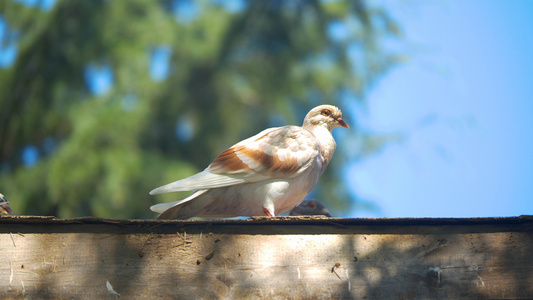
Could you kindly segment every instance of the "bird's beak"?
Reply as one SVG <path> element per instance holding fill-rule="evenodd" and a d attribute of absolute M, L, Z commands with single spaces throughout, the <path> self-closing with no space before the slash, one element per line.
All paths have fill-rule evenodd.
<path fill-rule="evenodd" d="M 345 128 L 349 128 L 349 126 L 346 122 L 345 123 L 343 119 L 339 117 L 339 118 L 336 119 L 340 126 L 344 127 Z"/>

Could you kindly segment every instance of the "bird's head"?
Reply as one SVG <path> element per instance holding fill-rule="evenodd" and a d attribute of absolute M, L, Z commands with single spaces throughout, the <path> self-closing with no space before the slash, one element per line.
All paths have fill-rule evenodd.
<path fill-rule="evenodd" d="M 334 128 L 339 127 L 349 128 L 348 124 L 343 121 L 342 117 L 342 113 L 340 109 L 334 106 L 330 105 L 321 105 L 312 109 L 305 117 L 303 127 L 309 128 L 316 126 L 326 126 L 330 131 Z"/>

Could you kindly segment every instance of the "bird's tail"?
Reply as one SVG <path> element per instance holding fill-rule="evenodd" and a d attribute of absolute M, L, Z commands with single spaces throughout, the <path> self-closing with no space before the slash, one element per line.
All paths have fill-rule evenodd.
<path fill-rule="evenodd" d="M 161 214 L 155 218 L 157 219 L 187 219 L 196 216 L 202 215 L 208 209 L 208 205 L 212 203 L 216 199 L 205 192 L 209 190 L 200 190 L 195 192 L 185 199 L 173 202 L 157 204 L 150 207 L 152 211 L 160 213 Z"/>

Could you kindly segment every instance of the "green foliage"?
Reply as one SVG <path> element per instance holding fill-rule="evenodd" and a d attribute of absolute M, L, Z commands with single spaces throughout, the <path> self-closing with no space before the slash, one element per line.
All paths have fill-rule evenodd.
<path fill-rule="evenodd" d="M 15 213 L 71 217 L 87 215 L 118 218 L 151 218 L 150 204 L 179 199 L 187 194 L 174 194 L 150 197 L 147 192 L 155 187 L 193 174 L 206 167 L 216 155 L 235 143 L 273 125 L 300 124 L 306 112 L 315 105 L 325 103 L 336 104 L 342 108 L 352 129 L 338 141 L 339 150 L 328 170 L 319 181 L 315 196 L 337 212 L 348 209 L 357 196 L 349 193 L 340 177 L 341 169 L 346 163 L 378 150 L 396 136 L 377 137 L 361 131 L 350 118 L 349 101 L 360 101 L 369 87 L 402 57 L 383 46 L 389 39 L 400 40 L 401 35 L 397 25 L 381 8 L 367 6 L 366 1 L 248 1 L 242 10 L 232 12 L 213 1 L 194 1 L 198 14 L 187 20 L 179 17 L 173 5 L 180 1 L 96 1 L 58 0 L 51 11 L 43 11 L 13 0 L 0 2 L 0 16 L 7 22 L 9 32 L 18 36 L 18 54 L 13 66 L 0 71 L 0 190 L 9 199 Z M 109 66 L 113 73 L 112 89 L 101 95 L 93 95 L 87 86 L 84 70 L 89 66 Z M 150 76 L 151 51 L 163 44 L 172 50 L 168 78 L 156 82 Z M 22 164 L 22 154 L 27 145 L 35 145 L 41 156 L 33 167 Z M 334 39 L 326 33 L 330 22 L 340 22 L 346 26 L 347 37 Z M 192 126 L 191 140 L 176 138 L 177 123 Z M 354 155 L 355 149 L 348 146 L 362 143 L 362 154 Z M 355 60 L 347 55 L 350 46 L 361 58 Z M 349 100 L 342 98 L 344 92 L 355 96 Z"/>

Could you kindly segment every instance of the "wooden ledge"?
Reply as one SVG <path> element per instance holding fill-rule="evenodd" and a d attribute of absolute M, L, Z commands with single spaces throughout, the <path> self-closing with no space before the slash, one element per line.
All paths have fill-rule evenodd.
<path fill-rule="evenodd" d="M 445 226 L 449 232 L 496 232 L 515 231 L 519 232 L 530 231 L 533 227 L 533 215 L 524 215 L 517 217 L 474 218 L 331 218 L 320 216 L 274 217 L 256 217 L 245 219 L 199 220 L 151 220 L 129 219 L 108 219 L 89 217 L 84 217 L 68 219 L 61 219 L 50 216 L 4 216 L 0 218 L 0 233 L 7 233 L 13 231 L 31 233 L 57 233 L 61 232 L 80 233 L 84 232 L 89 233 L 108 232 L 121 233 L 171 233 L 179 230 L 191 233 L 210 232 L 224 234 L 352 234 L 355 230 L 359 233 L 378 233 L 401 234 L 430 232 Z"/>
<path fill-rule="evenodd" d="M 370 299 L 533 298 L 533 216 L 495 218 L 349 219 L 318 217 L 288 217 L 229 220 L 193 220 L 181 221 L 125 220 L 90 218 L 59 219 L 52 217 L 26 216 L 5 216 L 0 218 L 0 250 L 4 257 L 0 262 L 0 298 L 115 298 L 118 294 L 126 298 L 240 299 L 245 298 L 286 299 L 340 299 L 365 298 Z"/>

